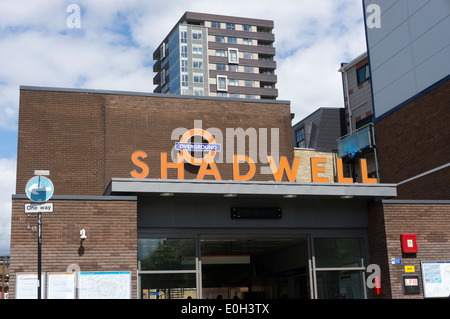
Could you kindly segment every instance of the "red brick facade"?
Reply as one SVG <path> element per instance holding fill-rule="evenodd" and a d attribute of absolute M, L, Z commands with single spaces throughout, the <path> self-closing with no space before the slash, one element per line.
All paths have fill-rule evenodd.
<path fill-rule="evenodd" d="M 132 298 L 136 298 L 137 284 L 137 200 L 111 200 L 110 198 L 86 197 L 79 200 L 69 198 L 67 199 L 52 199 L 51 201 L 54 205 L 54 213 L 42 213 L 42 272 L 67 272 L 70 265 L 77 265 L 81 271 L 132 271 Z M 29 272 L 36 273 L 38 262 L 37 256 L 38 248 L 38 237 L 34 227 L 37 227 L 37 214 L 24 214 L 24 204 L 30 202 L 25 196 L 24 199 L 17 198 L 13 199 L 10 259 L 10 286 L 9 297 L 14 298 L 16 273 Z M 85 241 L 81 243 L 80 234 L 80 229 L 85 229 L 87 237 Z"/>
<path fill-rule="evenodd" d="M 376 205 L 369 210 L 369 248 L 372 264 L 378 264 L 381 269 L 381 276 L 382 294 L 378 298 L 389 299 L 415 299 L 424 297 L 421 267 L 421 261 L 429 261 L 450 260 L 450 251 L 448 247 L 450 240 L 450 203 L 418 201 L 397 201 L 387 201 L 383 204 Z M 420 290 L 420 295 L 404 295 L 402 285 L 402 274 L 406 274 L 404 266 L 414 266 L 415 274 L 419 274 Z M 411 254 L 402 254 L 401 241 L 400 235 L 412 233 L 417 235 L 418 252 Z M 391 264 L 391 258 L 402 258 L 402 264 Z"/>
<path fill-rule="evenodd" d="M 385 183 L 399 183 L 450 162 L 450 114 L 449 110 L 450 102 L 450 81 L 448 80 L 375 123 L 375 129 L 380 182 Z M 447 168 L 398 186 L 398 199 L 450 199 L 450 189 L 449 185 L 450 173 L 450 167 Z"/>

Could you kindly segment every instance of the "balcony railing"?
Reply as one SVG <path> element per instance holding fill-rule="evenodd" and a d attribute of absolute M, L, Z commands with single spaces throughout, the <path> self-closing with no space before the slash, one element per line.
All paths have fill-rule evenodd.
<path fill-rule="evenodd" d="M 353 132 L 346 135 L 337 140 L 338 144 L 338 150 L 340 158 L 348 157 L 353 158 L 359 153 L 367 149 L 373 148 L 375 145 L 374 132 L 372 123 L 371 123 Z"/>

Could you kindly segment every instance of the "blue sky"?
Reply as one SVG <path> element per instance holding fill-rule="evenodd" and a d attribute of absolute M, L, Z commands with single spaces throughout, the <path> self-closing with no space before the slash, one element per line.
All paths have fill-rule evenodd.
<path fill-rule="evenodd" d="M 291 109 L 296 115 L 294 123 L 321 107 L 343 107 L 343 101 L 341 79 L 338 70 L 341 62 L 347 62 L 366 51 L 364 31 L 362 1 L 358 0 L 267 0 L 229 0 L 225 1 L 207 0 L 168 0 L 163 3 L 155 0 L 0 0 L 0 178 L 3 182 L 0 186 L 0 255 L 9 253 L 11 194 L 15 193 L 15 173 L 20 85 L 97 89 L 148 92 L 153 92 L 152 53 L 185 11 L 191 11 L 274 20 L 279 99 L 291 101 Z M 73 12 L 66 12 L 70 4 L 77 4 L 81 10 L 81 28 L 68 28 L 67 20 Z"/>

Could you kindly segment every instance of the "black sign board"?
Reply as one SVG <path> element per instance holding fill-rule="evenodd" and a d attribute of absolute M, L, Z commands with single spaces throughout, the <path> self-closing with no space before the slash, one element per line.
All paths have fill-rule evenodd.
<path fill-rule="evenodd" d="M 420 294 L 419 275 L 415 274 L 403 274 L 402 277 L 402 281 L 403 291 L 404 295 L 407 295 Z"/>
<path fill-rule="evenodd" d="M 281 208 L 259 207 L 242 207 L 240 208 L 231 208 L 231 218 L 234 219 L 281 219 Z"/>

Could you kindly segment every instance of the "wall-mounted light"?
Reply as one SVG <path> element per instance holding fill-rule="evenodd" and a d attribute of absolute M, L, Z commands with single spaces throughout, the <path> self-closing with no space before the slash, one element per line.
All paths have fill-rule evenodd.
<path fill-rule="evenodd" d="M 86 232 L 85 234 L 85 229 L 81 229 L 80 232 L 80 237 L 81 241 L 83 241 L 87 239 Z"/>

